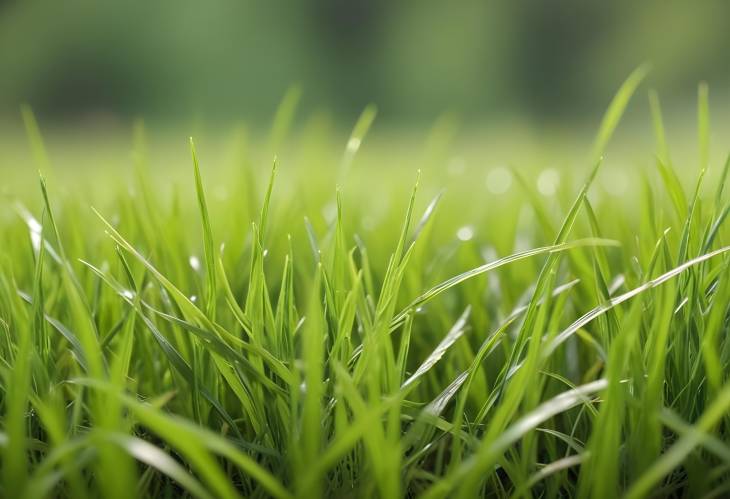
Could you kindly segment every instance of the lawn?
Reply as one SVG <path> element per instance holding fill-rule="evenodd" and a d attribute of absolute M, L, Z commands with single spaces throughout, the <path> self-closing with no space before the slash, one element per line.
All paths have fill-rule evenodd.
<path fill-rule="evenodd" d="M 443 159 L 438 131 L 428 147 L 408 152 L 423 169 L 400 166 L 386 144 L 365 155 L 368 132 L 377 126 L 374 107 L 366 108 L 343 147 L 315 132 L 304 135 L 295 169 L 282 153 L 295 108 L 294 97 L 284 98 L 268 138 L 245 141 L 235 134 L 228 168 L 206 168 L 209 150 L 190 139 L 184 175 L 147 150 L 143 125 L 136 126 L 130 169 L 121 173 L 57 167 L 31 110 L 22 111 L 31 151 L 23 171 L 41 170 L 31 191 L 8 178 L 0 206 L 0 496 L 12 498 L 59 497 L 280 497 L 719 497 L 730 495 L 730 233 L 724 224 L 730 205 L 724 186 L 730 163 L 710 155 L 710 112 L 706 85 L 699 86 L 696 116 L 698 151 L 690 161 L 673 162 L 657 96 L 649 94 L 656 148 L 641 151 L 649 168 L 604 165 L 609 141 L 645 74 L 642 67 L 625 80 L 608 108 L 589 151 L 570 169 L 491 165 L 486 170 Z"/>

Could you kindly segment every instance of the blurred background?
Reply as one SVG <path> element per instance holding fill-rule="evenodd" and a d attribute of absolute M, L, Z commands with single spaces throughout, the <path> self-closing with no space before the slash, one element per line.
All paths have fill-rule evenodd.
<path fill-rule="evenodd" d="M 301 109 L 305 111 L 326 110 L 332 122 L 350 127 L 366 103 L 377 103 L 380 123 L 406 127 L 432 122 L 447 111 L 467 123 L 526 122 L 532 126 L 575 126 L 587 121 L 596 124 L 616 88 L 635 67 L 648 60 L 653 64 L 649 84 L 659 91 L 669 111 L 693 105 L 698 80 L 709 82 L 714 106 L 727 102 L 730 73 L 730 1 L 712 0 L 695 2 L 664 0 L 603 2 L 579 0 L 493 2 L 470 0 L 447 2 L 430 0 L 391 2 L 385 0 L 209 1 L 0 0 L 0 122 L 17 123 L 19 103 L 28 102 L 43 123 L 127 124 L 139 116 L 162 125 L 193 121 L 220 126 L 244 120 L 253 125 L 268 126 L 278 102 L 293 83 L 302 89 Z"/>
<path fill-rule="evenodd" d="M 194 136 L 212 212 L 240 227 L 239 204 L 259 205 L 252 192 L 264 190 L 274 155 L 281 161 L 276 195 L 297 209 L 285 216 L 299 221 L 304 212 L 321 232 L 336 215 L 335 182 L 350 206 L 369 212 L 356 229 L 365 235 L 391 229 L 393 205 L 407 199 L 418 169 L 422 171 L 421 200 L 431 200 L 443 187 L 448 238 L 461 226 L 489 238 L 494 226 L 507 227 L 522 235 L 535 228 L 523 187 L 510 172 L 518 169 L 559 221 L 593 163 L 588 153 L 605 109 L 622 82 L 640 65 L 648 61 L 653 68 L 632 99 L 608 149 L 590 199 L 597 210 L 634 212 L 646 185 L 655 185 L 662 195 L 647 91 L 654 87 L 661 97 L 673 166 L 689 191 L 703 157 L 697 139 L 697 83 L 708 82 L 711 122 L 709 192 L 727 157 L 730 133 L 730 2 L 723 0 L 578 0 L 444 1 L 330 0 L 268 1 L 226 0 L 0 0 L 0 219 L 16 220 L 15 201 L 22 198 L 39 216 L 42 211 L 37 171 L 47 174 L 53 195 L 88 210 L 89 204 L 115 214 L 114 197 L 138 192 L 134 171 L 151 171 L 155 195 L 176 211 L 178 199 L 189 201 L 195 196 L 188 138 Z M 358 117 L 371 102 L 377 106 L 377 118 L 364 141 L 347 139 Z M 26 111 L 27 134 L 20 109 L 26 102 L 36 115 L 40 134 Z M 184 201 L 185 215 L 196 219 L 194 203 Z M 514 244 L 525 249 L 541 242 L 535 238 Z M 303 223 L 296 222 L 300 237 L 306 241 Z M 350 176 L 341 175 L 345 163 Z"/>

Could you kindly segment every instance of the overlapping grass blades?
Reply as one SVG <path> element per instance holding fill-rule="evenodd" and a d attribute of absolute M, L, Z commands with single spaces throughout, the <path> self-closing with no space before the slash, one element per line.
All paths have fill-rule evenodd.
<path fill-rule="evenodd" d="M 689 190 L 671 158 L 657 94 L 649 94 L 657 145 L 655 177 L 647 177 L 642 197 L 628 208 L 597 202 L 590 196 L 607 145 L 646 69 L 632 73 L 609 106 L 587 160 L 590 168 L 579 191 L 557 202 L 567 208 L 561 216 L 531 189 L 529 173 L 514 168 L 526 193 L 512 195 L 532 209 L 531 249 L 519 249 L 499 213 L 489 218 L 480 239 L 455 243 L 453 214 L 471 203 L 435 189 L 421 205 L 427 171 L 384 210 L 388 221 L 369 233 L 361 221 L 374 207 L 354 201 L 345 177 L 356 172 L 355 156 L 375 117 L 375 107 L 365 108 L 327 178 L 331 188 L 319 200 L 302 200 L 315 179 L 280 192 L 278 184 L 294 173 L 275 160 L 264 189 L 252 184 L 264 178 L 246 162 L 228 183 L 249 186 L 224 202 L 207 195 L 213 173 L 191 141 L 192 183 L 171 207 L 155 194 L 162 189 L 149 169 L 141 123 L 135 128 L 134 195 L 111 188 L 97 210 L 84 210 L 79 201 L 64 196 L 55 179 L 41 178 L 40 200 L 22 199 L 12 205 L 20 217 L 16 224 L 0 220 L 3 245 L 0 262 L 0 495 L 8 497 L 506 497 L 719 496 L 728 490 L 730 447 L 729 427 L 730 301 L 726 183 L 730 159 L 715 173 L 709 138 L 709 97 L 703 85 L 698 94 L 698 165 L 696 179 Z M 294 87 L 283 100 L 266 143 L 266 159 L 286 142 L 301 91 Z M 27 107 L 22 112 L 38 166 L 47 171 L 48 161 L 35 118 Z"/>

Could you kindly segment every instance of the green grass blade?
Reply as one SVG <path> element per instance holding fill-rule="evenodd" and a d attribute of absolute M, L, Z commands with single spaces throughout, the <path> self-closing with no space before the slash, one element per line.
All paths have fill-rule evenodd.
<path fill-rule="evenodd" d="M 214 322 L 216 313 L 216 273 L 214 244 L 210 219 L 206 202 L 195 146 L 192 137 L 190 139 L 190 147 L 193 164 L 197 198 L 203 226 L 204 244 L 204 251 L 206 266 L 206 273 L 207 281 L 205 306 L 206 304 L 206 314 Z"/>
<path fill-rule="evenodd" d="M 645 64 L 635 69 L 622 85 L 614 97 L 604 115 L 592 149 L 591 157 L 595 162 L 601 157 L 620 120 L 631 97 L 641 82 L 645 77 L 649 71 L 649 66 Z"/>

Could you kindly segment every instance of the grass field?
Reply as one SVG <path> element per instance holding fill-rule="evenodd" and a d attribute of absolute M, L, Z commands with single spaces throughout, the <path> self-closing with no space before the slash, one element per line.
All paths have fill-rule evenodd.
<path fill-rule="evenodd" d="M 341 154 L 316 132 L 305 138 L 296 170 L 270 159 L 285 142 L 295 107 L 293 98 L 283 101 L 268 139 L 235 148 L 230 169 L 206 170 L 206 150 L 190 143 L 191 160 L 182 177 L 155 165 L 141 126 L 136 129 L 131 171 L 121 175 L 57 168 L 30 110 L 23 113 L 40 186 L 30 191 L 8 180 L 0 206 L 0 496 L 10 498 L 61 497 L 387 497 L 722 497 L 730 494 L 730 245 L 726 221 L 730 203 L 723 189 L 730 162 L 711 159 L 707 87 L 700 86 L 696 118 L 699 153 L 682 165 L 672 162 L 656 95 L 651 94 L 656 150 L 645 150 L 651 169 L 607 168 L 601 157 L 645 71 L 640 68 L 620 87 L 599 128 L 592 150 L 572 170 L 493 167 L 478 174 L 456 161 L 443 169 L 437 135 L 432 148 L 413 152 L 424 172 L 399 166 L 383 147 L 377 159 L 356 156 L 375 118 L 374 108 L 366 108 Z"/>

